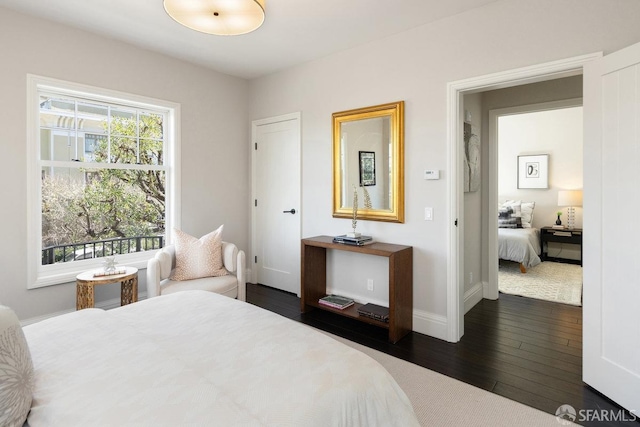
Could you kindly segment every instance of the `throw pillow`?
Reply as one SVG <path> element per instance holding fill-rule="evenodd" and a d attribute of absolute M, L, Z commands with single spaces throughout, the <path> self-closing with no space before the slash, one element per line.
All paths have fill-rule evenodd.
<path fill-rule="evenodd" d="M 14 312 L 8 307 L 0 306 L 0 426 L 21 427 L 24 423 L 31 407 L 34 387 L 34 370 L 28 345 L 18 319 Z"/>
<path fill-rule="evenodd" d="M 533 219 L 533 211 L 535 206 L 535 202 L 522 202 L 521 204 L 522 224 L 523 228 L 531 228 Z"/>
<path fill-rule="evenodd" d="M 174 229 L 174 239 L 176 262 L 175 268 L 169 279 L 180 281 L 215 276 L 222 276 L 228 274 L 227 270 L 224 267 L 222 257 L 222 236 L 223 224 L 218 229 L 198 239 L 178 229 Z"/>
<path fill-rule="evenodd" d="M 511 206 L 505 207 L 500 205 L 498 212 L 498 228 L 522 228 L 521 218 L 514 215 L 513 209 Z"/>

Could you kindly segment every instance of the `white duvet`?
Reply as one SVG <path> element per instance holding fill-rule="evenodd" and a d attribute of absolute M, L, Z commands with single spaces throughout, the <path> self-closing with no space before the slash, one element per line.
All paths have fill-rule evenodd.
<path fill-rule="evenodd" d="M 498 255 L 500 259 L 508 260 L 522 263 L 527 269 L 537 265 L 541 262 L 539 255 L 541 253 L 539 231 L 537 228 L 498 228 Z"/>
<path fill-rule="evenodd" d="M 306 326 L 249 304 L 208 292 L 190 291 L 157 297 L 112 310 L 86 309 L 23 327 L 34 362 L 36 379 L 33 405 L 27 421 L 30 426 L 278 426 L 416 426 L 418 422 L 407 397 L 387 371 L 370 357 Z"/>

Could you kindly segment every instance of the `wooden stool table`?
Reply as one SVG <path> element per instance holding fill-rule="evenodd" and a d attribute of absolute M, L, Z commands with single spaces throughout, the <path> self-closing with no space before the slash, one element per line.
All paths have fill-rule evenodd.
<path fill-rule="evenodd" d="M 95 302 L 94 297 L 94 286 L 99 285 L 117 283 L 121 283 L 121 305 L 126 305 L 137 301 L 138 297 L 138 269 L 134 267 L 120 267 L 120 269 L 126 269 L 125 273 L 116 275 L 100 276 L 93 276 L 97 272 L 102 272 L 104 269 L 95 269 L 78 274 L 76 278 L 77 291 L 76 306 L 77 310 L 94 307 Z"/>

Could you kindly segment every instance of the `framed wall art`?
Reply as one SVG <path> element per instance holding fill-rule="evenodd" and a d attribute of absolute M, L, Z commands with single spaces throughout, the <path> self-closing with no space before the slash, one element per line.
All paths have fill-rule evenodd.
<path fill-rule="evenodd" d="M 544 154 L 542 155 L 524 155 L 518 156 L 518 182 L 517 189 L 548 189 L 548 161 L 549 155 Z"/>
<path fill-rule="evenodd" d="M 375 160 L 375 152 L 367 151 L 359 151 L 359 164 L 360 186 L 372 186 L 376 185 Z"/>

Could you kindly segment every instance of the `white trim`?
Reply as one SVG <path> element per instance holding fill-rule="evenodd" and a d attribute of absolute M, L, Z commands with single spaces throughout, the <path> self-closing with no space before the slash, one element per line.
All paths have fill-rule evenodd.
<path fill-rule="evenodd" d="M 302 181 L 302 138 L 301 111 L 257 120 L 252 121 L 252 129 L 250 145 L 251 155 L 251 197 L 249 201 L 249 205 L 251 210 L 251 222 L 250 226 L 251 232 L 251 251 L 248 264 L 253 266 L 258 250 L 256 246 L 256 211 L 254 208 L 254 201 L 257 197 L 256 192 L 257 187 L 256 180 L 256 151 L 253 146 L 256 143 L 257 129 L 260 126 L 288 121 L 296 121 L 297 127 L 299 169 L 298 174 Z M 300 206 L 298 210 L 299 218 L 299 235 L 302 236 L 302 207 L 303 203 L 302 182 L 300 184 Z M 257 275 L 258 269 L 251 268 L 251 275 L 246 276 L 250 278 L 251 283 L 258 283 Z"/>
<path fill-rule="evenodd" d="M 518 114 L 529 113 L 582 106 L 582 97 L 564 100 L 532 104 L 489 110 L 489 157 L 487 166 L 489 170 L 488 187 L 488 197 L 489 203 L 487 220 L 486 224 L 488 232 L 488 252 L 487 261 L 488 281 L 484 290 L 484 298 L 497 299 L 499 294 L 498 285 L 498 231 L 497 222 L 490 219 L 498 217 L 498 166 L 499 162 L 498 137 L 498 121 L 500 117 Z"/>
<path fill-rule="evenodd" d="M 464 327 L 464 301 L 462 277 L 460 270 L 465 264 L 460 250 L 461 244 L 458 238 L 463 239 L 462 229 L 453 225 L 457 217 L 463 227 L 462 209 L 463 205 L 461 200 L 463 192 L 461 184 L 461 153 L 459 141 L 462 141 L 462 95 L 466 94 L 542 81 L 581 74 L 583 65 L 602 56 L 602 52 L 565 59 L 452 82 L 447 83 L 447 133 L 448 161 L 451 177 L 448 184 L 448 228 L 449 232 L 448 245 L 447 274 L 447 328 L 446 341 L 458 342 L 463 335 Z"/>
<path fill-rule="evenodd" d="M 27 319 L 20 321 L 22 327 L 37 323 L 51 318 L 70 313 L 77 311 L 74 309 L 68 309 L 52 313 Z M 95 308 L 106 310 L 109 310 L 115 308 L 120 307 L 121 302 L 120 298 L 114 298 L 102 302 L 96 303 Z M 147 295 L 146 291 L 138 293 L 138 301 L 146 299 Z"/>
<path fill-rule="evenodd" d="M 101 102 L 123 104 L 142 109 L 160 110 L 166 114 L 167 120 L 165 128 L 165 161 L 163 167 L 150 167 L 142 166 L 135 169 L 152 169 L 166 171 L 166 199 L 172 202 L 166 206 L 165 225 L 167 230 L 181 225 L 180 206 L 181 202 L 180 137 L 180 104 L 168 101 L 45 77 L 27 73 L 27 124 L 26 135 L 27 163 L 26 167 L 27 177 L 27 249 L 28 276 L 27 289 L 32 289 L 74 281 L 77 274 L 85 270 L 98 267 L 103 263 L 101 259 L 82 260 L 71 263 L 41 266 L 41 231 L 42 227 L 41 204 L 41 187 L 38 181 L 38 169 L 43 165 L 78 167 L 78 162 L 40 161 L 39 118 L 38 110 L 40 90 L 54 93 L 97 100 Z M 119 263 L 141 268 L 146 267 L 146 262 L 156 251 L 144 252 L 118 256 Z M 131 165 L 117 165 L 110 164 L 109 168 L 130 169 Z M 105 167 L 105 164 L 87 163 L 97 168 Z M 166 244 L 170 244 L 171 234 L 167 233 L 165 240 Z"/>
<path fill-rule="evenodd" d="M 425 311 L 414 309 L 413 310 L 413 331 L 434 337 L 443 340 L 447 340 L 447 320 L 446 316 L 438 315 Z"/>
<path fill-rule="evenodd" d="M 478 303 L 483 299 L 483 289 L 486 282 L 477 282 L 472 288 L 465 292 L 464 297 L 464 312 L 465 314 Z"/>

